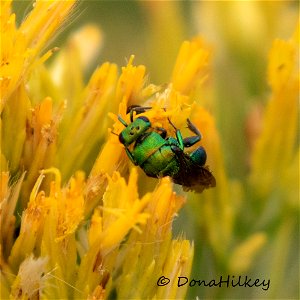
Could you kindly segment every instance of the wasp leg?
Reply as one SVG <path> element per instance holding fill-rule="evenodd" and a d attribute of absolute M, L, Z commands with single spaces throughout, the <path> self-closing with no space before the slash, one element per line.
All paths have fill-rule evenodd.
<path fill-rule="evenodd" d="M 192 146 L 201 140 L 201 135 L 197 128 L 191 123 L 189 119 L 187 119 L 188 128 L 194 133 L 198 135 L 190 137 L 188 137 L 183 139 L 183 138 L 180 131 L 179 131 L 171 121 L 168 117 L 169 124 L 170 123 L 175 130 L 176 134 L 176 137 L 179 144 L 181 150 L 182 150 L 186 147 L 190 147 Z"/>
<path fill-rule="evenodd" d="M 183 152 L 182 151 L 177 145 L 171 145 L 171 148 L 174 153 L 178 155 L 179 155 Z"/>
<path fill-rule="evenodd" d="M 129 157 L 133 164 L 137 166 L 138 165 L 133 156 L 131 152 L 130 152 L 128 148 L 125 148 L 126 153 L 128 157 Z"/>
<path fill-rule="evenodd" d="M 172 149 L 173 145 L 175 147 L 179 149 L 180 149 L 181 153 L 182 152 L 182 148 L 181 150 L 180 145 L 177 139 L 169 136 L 169 137 L 166 138 L 167 142 L 168 140 L 169 147 L 170 145 Z"/>
<path fill-rule="evenodd" d="M 132 123 L 133 121 L 133 113 L 136 112 L 136 114 L 140 114 L 145 112 L 147 110 L 153 108 L 151 107 L 144 107 L 137 105 L 132 105 L 127 108 L 127 114 L 130 113 L 130 119 Z"/>
<path fill-rule="evenodd" d="M 197 135 L 200 139 L 201 141 L 202 136 L 200 132 L 196 126 L 188 119 L 187 118 L 187 123 L 189 130 L 190 130 Z"/>
<path fill-rule="evenodd" d="M 177 140 L 179 145 L 178 145 L 181 150 L 185 149 L 184 148 L 184 140 L 181 134 L 180 130 L 178 130 L 168 117 L 168 120 L 172 127 L 174 128 Z"/>
<path fill-rule="evenodd" d="M 132 110 L 135 110 L 142 107 L 139 105 L 131 105 L 127 107 L 127 109 L 126 114 L 130 113 Z"/>
<path fill-rule="evenodd" d="M 186 147 L 190 147 L 200 141 L 202 137 L 200 131 L 193 125 L 189 119 L 187 119 L 187 123 L 188 127 L 192 132 L 196 134 L 196 136 L 188 137 L 183 139 L 184 146 Z"/>
<path fill-rule="evenodd" d="M 167 133 L 166 129 L 165 129 L 161 127 L 155 127 L 156 130 L 161 132 L 160 133 L 160 134 L 163 139 L 165 139 L 167 137 Z"/>
<path fill-rule="evenodd" d="M 191 136 L 193 137 L 188 137 L 183 139 L 184 148 L 185 147 L 190 147 L 194 145 L 195 144 L 200 141 L 201 138 L 198 136 Z"/>
<path fill-rule="evenodd" d="M 200 147 L 193 151 L 190 155 L 191 160 L 197 164 L 201 166 L 203 166 L 205 164 L 207 156 L 206 153 L 205 149 L 201 146 Z"/>

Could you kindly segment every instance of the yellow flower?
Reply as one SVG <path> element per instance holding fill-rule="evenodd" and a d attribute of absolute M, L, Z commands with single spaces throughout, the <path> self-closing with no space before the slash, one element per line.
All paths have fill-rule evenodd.
<path fill-rule="evenodd" d="M 200 78 L 202 82 L 207 76 L 207 69 L 209 61 L 210 53 L 202 39 L 198 38 L 190 42 L 185 40 L 181 47 L 174 68 L 172 77 L 172 81 L 174 85 L 174 88 L 184 94 L 188 94 L 192 91 L 196 84 Z"/>
<path fill-rule="evenodd" d="M 46 53 L 42 58 L 38 59 L 40 52 L 47 42 L 59 28 L 70 13 L 75 1 L 66 1 L 62 2 L 54 1 L 36 1 L 34 10 L 27 17 L 20 27 L 16 29 L 15 18 L 15 14 L 11 14 L 11 0 L 1 2 L 1 35 L 2 39 L 1 54 L 1 111 L 6 101 L 21 83 L 32 67 L 43 61 L 51 55 L 51 51 Z"/>

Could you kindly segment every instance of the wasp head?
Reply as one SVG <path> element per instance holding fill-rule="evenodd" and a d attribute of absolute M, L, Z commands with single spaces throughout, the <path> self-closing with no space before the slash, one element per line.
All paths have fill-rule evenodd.
<path fill-rule="evenodd" d="M 141 117 L 136 118 L 133 122 L 127 125 L 128 124 L 122 122 L 126 127 L 119 135 L 119 140 L 123 145 L 128 146 L 134 142 L 141 136 L 150 128 L 151 124 L 148 118 L 144 116 L 139 116 Z"/>

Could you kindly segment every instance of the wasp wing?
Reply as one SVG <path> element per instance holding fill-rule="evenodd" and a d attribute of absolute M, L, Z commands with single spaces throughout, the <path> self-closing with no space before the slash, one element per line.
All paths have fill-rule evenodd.
<path fill-rule="evenodd" d="M 183 186 L 184 191 L 193 191 L 199 193 L 201 193 L 204 189 L 216 186 L 216 180 L 212 174 L 209 170 L 207 166 L 201 166 L 194 163 L 191 159 L 189 155 L 183 152 L 176 152 L 176 156 L 179 163 L 179 170 L 176 174 L 172 176 L 173 182 Z"/>

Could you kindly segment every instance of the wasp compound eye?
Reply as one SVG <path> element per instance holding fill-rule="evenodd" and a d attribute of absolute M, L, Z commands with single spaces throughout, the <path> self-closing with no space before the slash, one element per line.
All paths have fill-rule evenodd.
<path fill-rule="evenodd" d="M 120 143 L 124 144 L 125 142 L 125 140 L 122 134 L 123 133 L 119 134 L 119 139 Z"/>

